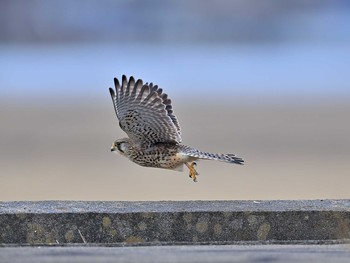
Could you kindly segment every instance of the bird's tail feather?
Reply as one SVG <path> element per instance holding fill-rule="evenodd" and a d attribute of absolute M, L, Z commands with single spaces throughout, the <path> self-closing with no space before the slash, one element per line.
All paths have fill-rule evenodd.
<path fill-rule="evenodd" d="M 201 159 L 211 160 L 215 160 L 224 162 L 237 164 L 242 165 L 243 165 L 244 161 L 242 158 L 238 157 L 234 154 L 220 154 L 204 152 L 198 150 L 193 148 L 187 147 L 186 148 L 186 155 Z"/>
<path fill-rule="evenodd" d="M 242 158 L 238 157 L 234 154 L 217 154 L 213 153 L 201 152 L 201 153 L 198 158 L 202 159 L 215 160 L 224 162 L 237 164 L 242 165 L 243 165 L 244 161 Z"/>

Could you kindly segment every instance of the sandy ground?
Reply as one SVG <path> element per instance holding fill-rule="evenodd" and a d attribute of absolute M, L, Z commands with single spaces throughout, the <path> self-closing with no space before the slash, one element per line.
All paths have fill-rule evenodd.
<path fill-rule="evenodd" d="M 70 200 L 183 200 L 196 199 L 209 200 L 232 199 L 307 199 L 350 198 L 350 121 L 350 104 L 285 105 L 281 103 L 277 105 L 243 105 L 235 106 L 214 104 L 182 105 L 176 104 L 175 111 L 183 130 L 183 143 L 206 151 L 219 152 L 232 152 L 245 159 L 246 165 L 238 166 L 212 161 L 201 161 L 197 167 L 200 174 L 198 183 L 193 183 L 188 177 L 187 170 L 182 173 L 159 169 L 141 167 L 120 156 L 110 153 L 110 146 L 114 139 L 125 136 L 116 122 L 110 101 L 93 105 L 85 104 L 68 104 L 48 106 L 49 103 L 31 103 L 24 102 L 20 105 L 7 102 L 0 104 L 0 200 L 47 200 L 51 199 Z"/>

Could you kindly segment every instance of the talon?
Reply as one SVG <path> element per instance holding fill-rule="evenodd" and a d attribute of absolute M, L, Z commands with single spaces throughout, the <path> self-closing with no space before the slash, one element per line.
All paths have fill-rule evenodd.
<path fill-rule="evenodd" d="M 192 164 L 186 163 L 184 164 L 188 167 L 189 171 L 189 177 L 193 179 L 194 182 L 198 182 L 197 181 L 196 175 L 199 175 L 197 171 L 196 171 L 194 167 L 197 165 L 195 162 L 190 163 Z"/>
<path fill-rule="evenodd" d="M 195 169 L 194 167 L 198 165 L 197 164 L 196 162 L 192 162 L 190 166 L 191 166 L 191 171 L 193 168 L 193 170 L 195 174 L 195 175 L 199 175 L 199 174 Z"/>

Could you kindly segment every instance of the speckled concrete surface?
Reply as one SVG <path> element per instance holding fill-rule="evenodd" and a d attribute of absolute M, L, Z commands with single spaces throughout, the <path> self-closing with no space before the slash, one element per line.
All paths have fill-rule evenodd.
<path fill-rule="evenodd" d="M 281 241 L 306 240 L 339 240 L 350 239 L 350 200 L 312 200 L 308 201 L 199 201 L 177 202 L 81 202 L 59 201 L 29 202 L 0 202 L 0 244 L 28 244 L 32 245 L 49 244 L 83 243 L 118 244 L 126 245 L 137 244 L 145 244 L 184 243 L 188 244 L 245 241 L 262 241 L 266 240 Z"/>

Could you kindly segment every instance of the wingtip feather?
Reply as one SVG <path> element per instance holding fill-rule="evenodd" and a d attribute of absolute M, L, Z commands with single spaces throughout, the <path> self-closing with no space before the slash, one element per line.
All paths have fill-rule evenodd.
<path fill-rule="evenodd" d="M 110 87 L 109 90 L 111 97 L 114 98 L 115 97 L 115 93 L 113 89 Z"/>
<path fill-rule="evenodd" d="M 118 88 L 120 86 L 119 81 L 115 76 L 114 81 L 115 88 Z"/>

